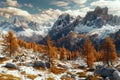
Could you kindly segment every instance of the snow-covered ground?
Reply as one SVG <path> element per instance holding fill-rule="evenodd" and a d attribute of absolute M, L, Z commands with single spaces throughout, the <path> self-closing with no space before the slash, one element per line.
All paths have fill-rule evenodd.
<path fill-rule="evenodd" d="M 80 79 L 77 75 L 76 73 L 80 72 L 84 72 L 84 70 L 80 69 L 74 69 L 74 65 L 82 66 L 80 65 L 86 66 L 86 65 L 83 59 L 81 58 L 82 59 L 78 59 L 74 61 L 75 60 L 71 61 L 63 61 L 57 60 L 58 64 L 59 64 L 66 67 L 67 68 L 66 71 L 60 74 L 55 74 L 48 69 L 44 68 L 44 70 L 39 69 L 41 70 L 35 68 L 31 66 L 30 67 L 26 66 L 26 64 L 32 62 L 32 63 L 37 60 L 34 58 L 38 58 L 37 61 L 40 61 L 45 62 L 42 58 L 42 60 L 36 56 L 36 53 L 31 49 L 19 48 L 19 51 L 21 51 L 21 55 L 24 54 L 23 56 L 17 56 L 20 58 L 16 61 L 13 60 L 17 60 L 16 59 L 12 57 L 13 58 L 2 56 L 4 55 L 0 54 L 0 58 L 8 58 L 8 60 L 4 61 L 1 63 L 0 64 L 0 74 L 10 74 L 14 76 L 19 77 L 23 80 L 33 80 L 29 78 L 28 79 L 27 75 L 34 75 L 36 76 L 34 80 L 47 80 L 45 79 L 52 77 L 50 78 L 54 78 L 54 80 L 61 80 L 61 77 L 69 74 L 67 72 L 71 73 L 71 75 L 74 75 L 75 73 L 76 78 L 75 76 L 75 80 L 79 80 Z M 8 63 L 9 63 L 13 64 L 17 66 L 17 69 L 9 69 L 5 67 L 4 66 Z M 1 45 L 3 38 L 2 40 L 2 35 L 0 39 L 1 40 L 0 47 L 0 52 L 2 52 L 2 48 L 3 48 Z M 43 53 L 39 53 L 40 55 L 38 56 L 42 56 Z M 61 67 L 59 66 L 59 68 L 63 68 Z M 56 67 L 58 66 L 56 65 L 55 65 Z M 22 74 L 23 73 L 25 74 Z"/>
<path fill-rule="evenodd" d="M 94 71 L 89 71 L 89 68 L 87 68 L 87 65 L 84 58 L 80 58 L 80 57 L 74 60 L 65 61 L 57 60 L 56 60 L 57 62 L 58 63 L 53 65 L 57 68 L 64 69 L 65 71 L 59 74 L 56 74 L 51 71 L 51 69 L 44 67 L 44 69 L 36 69 L 35 67 L 31 66 L 27 66 L 29 62 L 30 63 L 34 63 L 36 61 L 40 61 L 44 63 L 47 61 L 44 59 L 38 58 L 44 55 L 42 54 L 44 53 L 39 53 L 39 55 L 32 50 L 33 49 L 26 49 L 22 47 L 22 49 L 20 46 L 19 50 L 21 53 L 16 56 L 20 58 L 18 59 L 16 59 L 12 57 L 12 58 L 4 56 L 1 54 L 3 46 L 2 48 L 1 44 L 3 39 L 1 35 L 0 36 L 0 75 L 3 74 L 9 74 L 14 76 L 17 77 L 21 78 L 21 80 L 47 80 L 49 78 L 54 78 L 54 80 L 61 80 L 62 77 L 69 77 L 74 79 L 72 80 L 84 80 L 88 77 L 86 76 L 94 75 Z M 18 68 L 14 69 L 11 69 L 4 67 L 7 63 L 15 64 L 14 65 Z M 103 65 L 102 62 L 95 62 L 95 66 L 100 65 L 100 64 Z M 115 67 L 119 65 L 120 65 L 120 62 L 118 58 L 118 64 L 115 65 Z M 4 58 L 8 58 L 7 60 L 3 61 L 1 59 Z M 33 79 L 27 76 L 32 76 L 35 78 Z M 117 73 L 114 73 L 119 75 L 120 73 L 116 72 Z M 69 79 L 64 79 L 67 80 L 71 80 Z M 35 55 L 37 54 L 37 56 Z"/>
<path fill-rule="evenodd" d="M 28 78 L 24 75 L 20 73 L 22 72 L 26 72 L 24 73 L 32 75 L 37 75 L 37 77 L 33 80 L 44 80 L 50 77 L 54 78 L 56 80 L 61 80 L 61 78 L 63 75 L 67 75 L 67 73 L 66 72 L 64 73 L 58 74 L 58 75 L 53 73 L 48 70 L 50 69 L 42 70 L 38 70 L 32 67 L 22 66 L 18 66 L 19 69 L 15 70 L 10 70 L 2 66 L 5 66 L 6 63 L 11 63 L 16 64 L 20 62 L 11 62 L 14 60 L 10 59 L 12 60 L 5 61 L 1 64 L 0 65 L 0 73 L 9 74 L 13 75 L 17 77 L 19 77 L 23 80 L 32 80 Z M 71 64 L 72 66 L 72 64 L 68 62 L 66 65 L 67 67 L 68 65 L 68 70 L 67 71 L 73 73 L 71 74 L 75 74 L 79 72 L 84 72 L 84 70 L 79 69 L 69 68 Z M 79 80 L 80 79 L 77 75 L 76 78 L 76 80 Z M 63 63 L 59 61 L 60 63 L 59 64 Z"/>

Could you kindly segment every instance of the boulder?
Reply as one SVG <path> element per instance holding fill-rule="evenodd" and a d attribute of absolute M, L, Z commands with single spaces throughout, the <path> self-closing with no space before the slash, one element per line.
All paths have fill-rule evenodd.
<path fill-rule="evenodd" d="M 100 75 L 105 78 L 108 77 L 113 77 L 113 73 L 115 70 L 115 69 L 103 67 L 104 66 L 98 66 L 95 71 L 94 73 Z"/>
<path fill-rule="evenodd" d="M 120 80 L 120 72 L 119 71 L 115 71 L 114 70 L 113 75 L 114 80 Z"/>
<path fill-rule="evenodd" d="M 7 63 L 4 67 L 8 68 L 12 68 L 16 69 L 17 68 L 16 65 L 15 65 L 11 63 Z"/>
<path fill-rule="evenodd" d="M 51 66 L 49 62 L 45 62 L 45 64 L 46 68 L 50 68 L 50 66 Z"/>
<path fill-rule="evenodd" d="M 34 62 L 33 68 L 34 67 L 40 67 L 45 68 L 45 64 L 41 61 L 38 61 Z"/>

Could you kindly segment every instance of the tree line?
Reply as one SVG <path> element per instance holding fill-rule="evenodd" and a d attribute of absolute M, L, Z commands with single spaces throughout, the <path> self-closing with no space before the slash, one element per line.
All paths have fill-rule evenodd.
<path fill-rule="evenodd" d="M 14 34 L 13 31 L 9 31 L 8 34 L 3 37 L 4 38 L 3 42 L 2 46 L 3 44 L 3 53 L 11 57 L 12 56 L 16 54 L 19 49 L 19 47 L 24 47 L 26 49 L 33 49 L 34 52 L 38 52 L 39 54 L 44 53 L 42 54 L 47 54 L 47 56 L 51 59 L 49 60 L 57 59 L 65 61 L 68 60 L 73 60 L 79 57 L 84 57 L 86 60 L 86 64 L 87 62 L 88 67 L 93 67 L 94 63 L 94 62 L 98 61 L 102 61 L 103 63 L 109 65 L 107 66 L 113 65 L 114 62 L 117 61 L 117 57 L 115 45 L 114 44 L 110 37 L 106 37 L 106 38 L 103 44 L 101 49 L 98 51 L 97 52 L 89 37 L 86 38 L 83 45 L 83 49 L 82 50 L 70 51 L 64 47 L 65 46 L 59 48 L 55 46 L 54 47 L 54 42 L 51 40 L 49 36 L 48 35 L 47 41 L 47 45 L 43 45 L 35 43 L 29 42 L 27 42 L 23 40 L 17 39 Z"/>

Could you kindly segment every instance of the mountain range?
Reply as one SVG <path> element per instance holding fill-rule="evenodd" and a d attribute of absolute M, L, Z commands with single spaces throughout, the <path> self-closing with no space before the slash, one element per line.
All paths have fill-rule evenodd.
<path fill-rule="evenodd" d="M 64 47 L 68 48 L 71 50 L 75 49 L 75 46 L 82 46 L 82 44 L 84 40 L 85 37 L 90 36 L 91 38 L 91 39 L 95 45 L 101 42 L 107 37 L 105 36 L 110 36 L 115 42 L 117 49 L 119 49 L 119 46 L 117 46 L 120 40 L 118 38 L 120 31 L 120 17 L 116 15 L 110 14 L 109 13 L 109 9 L 106 7 L 102 8 L 98 6 L 92 11 L 87 12 L 85 16 L 83 17 L 82 18 L 79 14 L 77 17 L 74 17 L 67 13 L 61 14 L 55 22 L 51 21 L 42 23 L 42 24 L 37 22 L 29 21 L 23 18 L 16 16 L 11 20 L 7 21 L 1 21 L 0 24 L 0 28 L 1 32 L 5 33 L 6 31 L 13 30 L 17 37 L 21 39 L 23 39 L 27 41 L 33 41 L 41 43 L 44 43 L 47 38 L 46 36 L 50 36 L 51 40 L 55 41 L 57 47 L 66 46 Z"/>
<path fill-rule="evenodd" d="M 0 23 L 0 28 L 1 32 L 5 33 L 10 30 L 14 31 L 14 32 L 17 36 L 18 38 L 23 39 L 27 41 L 36 41 L 37 42 L 38 41 L 47 35 L 48 31 L 51 27 L 52 23 L 47 22 L 43 23 L 33 22 L 35 21 L 29 21 L 24 18 L 16 16 L 17 17 L 12 18 L 14 19 L 2 21 Z"/>
<path fill-rule="evenodd" d="M 110 36 L 116 45 L 117 52 L 119 50 L 119 46 L 118 44 L 120 41 L 118 35 L 119 37 L 120 27 L 120 17 L 116 15 L 111 14 L 110 15 L 107 7 L 102 8 L 98 6 L 99 7 L 96 7 L 94 11 L 88 11 L 85 17 L 81 17 L 79 14 L 78 16 L 74 18 L 69 15 L 71 14 L 64 14 L 60 15 L 54 24 L 51 30 L 49 31 L 48 36 L 50 36 L 51 40 L 53 40 L 56 44 L 56 46 L 60 47 L 65 46 L 67 49 L 74 50 L 78 47 L 76 46 L 82 47 L 82 45 L 84 41 L 85 38 L 89 36 L 91 40 L 98 49 L 98 47 L 101 43 L 102 45 L 102 43 L 107 36 Z M 40 43 L 44 42 L 45 40 L 44 38 L 42 42 L 41 40 Z"/>

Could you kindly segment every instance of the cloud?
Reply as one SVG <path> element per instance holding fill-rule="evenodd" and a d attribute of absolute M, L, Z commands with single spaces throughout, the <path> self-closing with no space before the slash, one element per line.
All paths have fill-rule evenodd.
<path fill-rule="evenodd" d="M 33 8 L 33 5 L 31 4 L 26 4 L 25 2 L 24 6 L 31 8 Z"/>
<path fill-rule="evenodd" d="M 58 9 L 54 10 L 55 9 L 50 9 L 43 11 L 41 11 L 43 12 L 38 14 L 32 15 L 32 19 L 37 22 L 39 21 L 41 23 L 50 22 L 54 22 L 61 14 L 66 13 L 70 14 L 71 16 L 76 17 L 79 15 L 82 17 L 84 17 L 86 14 L 88 10 L 89 12 L 90 8 L 88 7 L 86 7 L 81 9 L 75 10 L 69 10 L 63 11 Z"/>
<path fill-rule="evenodd" d="M 70 0 L 77 4 L 82 5 L 88 1 L 86 0 Z"/>
<path fill-rule="evenodd" d="M 15 0 L 6 0 L 6 2 L 5 3 L 9 6 L 15 7 L 19 7 L 20 6 L 18 2 Z"/>
<path fill-rule="evenodd" d="M 60 10 L 56 9 L 57 10 L 51 9 L 47 9 L 49 10 L 41 11 L 43 12 L 38 14 L 32 15 L 32 19 L 36 22 L 42 23 L 49 22 L 56 20 L 61 13 L 62 15 L 62 12 Z"/>
<path fill-rule="evenodd" d="M 27 20 L 41 23 L 41 24 L 49 22 L 51 23 L 52 21 L 52 25 L 54 21 L 55 23 L 55 21 L 58 17 L 59 16 L 64 13 L 67 13 L 71 15 L 71 16 L 75 16 L 75 17 L 79 15 L 83 17 L 84 15 L 85 17 L 86 12 L 90 10 L 90 8 L 88 7 L 83 8 L 76 10 L 68 10 L 64 11 L 57 9 L 50 9 L 42 11 L 39 13 L 35 14 L 31 14 L 28 12 L 24 10 L 17 8 L 12 7 L 9 7 L 5 8 L 0 8 L 0 16 L 5 16 L 3 17 L 9 18 L 13 16 L 20 16 L 26 18 Z"/>
<path fill-rule="evenodd" d="M 96 7 L 97 6 L 104 7 L 108 7 L 109 11 L 109 14 L 118 15 L 120 16 L 120 0 L 113 0 L 115 1 L 111 0 L 113 1 L 109 0 L 101 0 L 97 1 L 93 2 L 92 1 L 91 6 Z"/>
<path fill-rule="evenodd" d="M 16 8 L 12 7 L 8 7 L 6 8 L 0 8 L 0 16 L 3 16 L 7 18 L 14 16 L 21 16 L 27 18 L 27 19 L 31 18 L 31 13 L 30 15 L 27 11 Z"/>
<path fill-rule="evenodd" d="M 28 12 L 24 10 L 17 8 L 12 7 L 8 7 L 6 8 L 0 8 L 0 16 L 2 16 L 8 18 L 12 17 L 13 16 L 20 16 L 26 18 L 28 20 L 36 22 L 45 23 L 47 21 L 54 20 L 52 19 L 57 19 L 57 17 L 63 12 L 59 10 L 50 9 L 43 11 L 42 12 L 42 13 L 35 14 L 31 14 Z"/>
<path fill-rule="evenodd" d="M 65 7 L 69 5 L 69 3 L 68 2 L 60 1 L 54 1 L 50 3 L 53 5 L 55 5 L 59 7 Z"/>

